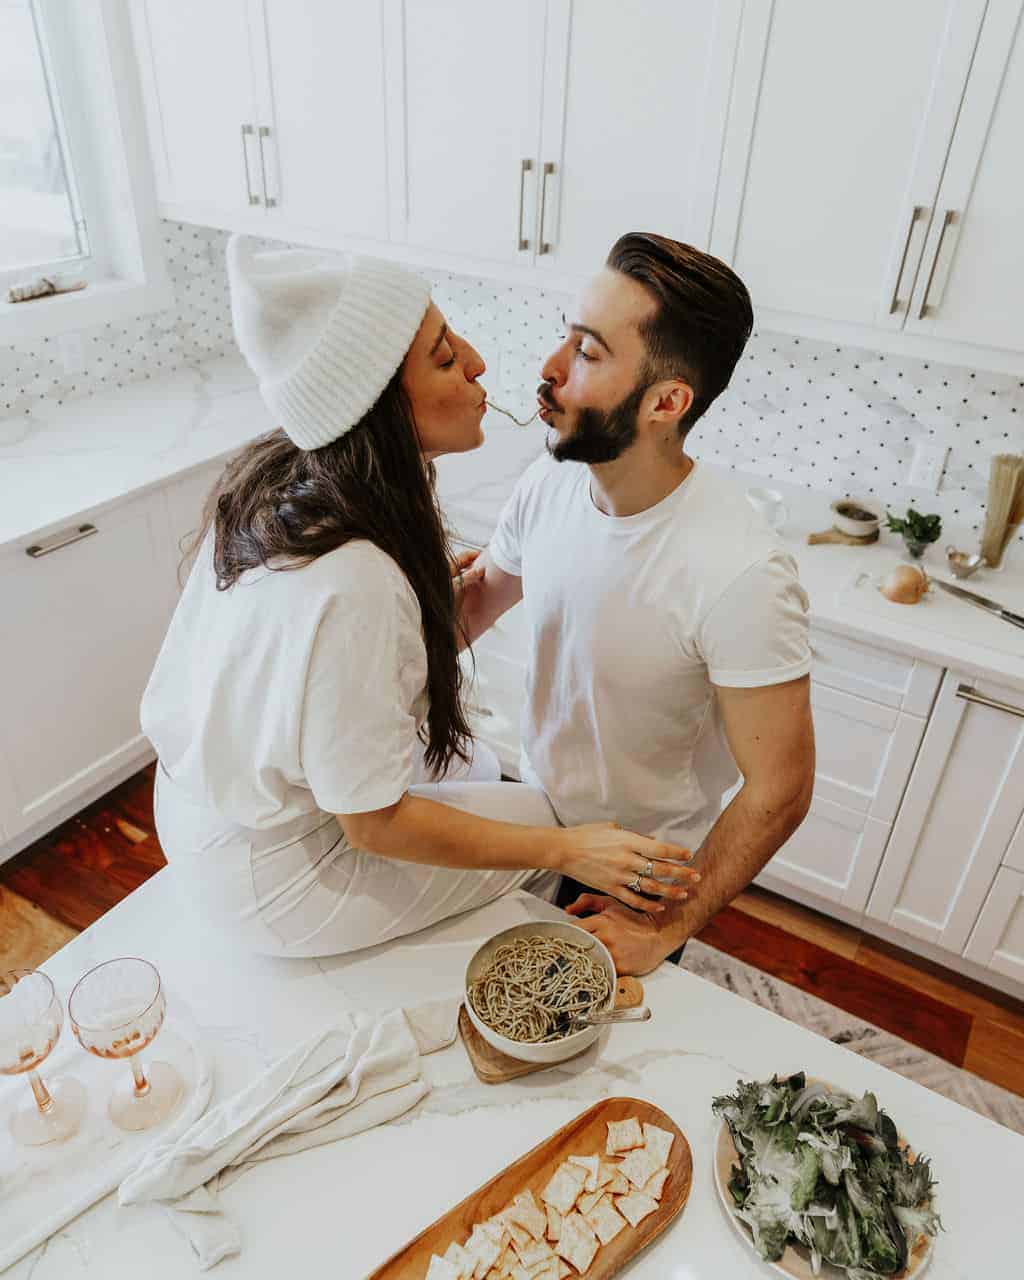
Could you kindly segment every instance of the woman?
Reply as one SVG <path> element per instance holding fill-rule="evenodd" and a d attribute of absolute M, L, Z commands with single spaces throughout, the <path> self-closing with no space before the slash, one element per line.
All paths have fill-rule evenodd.
<path fill-rule="evenodd" d="M 451 561 L 433 487 L 432 458 L 482 443 L 484 363 L 474 349 L 447 326 L 422 279 L 392 264 L 299 250 L 260 254 L 236 236 L 227 245 L 235 335 L 281 428 L 250 444 L 227 466 L 207 505 L 196 558 L 144 697 L 141 721 L 159 756 L 155 802 L 157 830 L 167 858 L 203 913 L 256 950 L 284 955 L 317 956 L 354 950 L 417 930 L 522 886 L 551 897 L 561 872 L 645 910 L 653 905 L 635 890 L 678 897 L 688 871 L 669 862 L 651 879 L 654 860 L 682 858 L 684 851 L 601 824 L 561 830 L 542 792 L 498 781 L 497 769 L 470 768 L 471 740 L 461 700 Z"/>

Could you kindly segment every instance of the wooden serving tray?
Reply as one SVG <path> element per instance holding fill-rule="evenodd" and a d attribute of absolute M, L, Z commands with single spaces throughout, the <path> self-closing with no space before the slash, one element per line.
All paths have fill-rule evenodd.
<path fill-rule="evenodd" d="M 504 1208 L 515 1195 L 529 1188 L 537 1198 L 558 1167 L 570 1155 L 605 1151 L 607 1122 L 635 1116 L 675 1134 L 668 1165 L 670 1172 L 659 1207 L 634 1229 L 628 1227 L 607 1245 L 600 1248 L 586 1274 L 588 1280 L 609 1280 L 668 1226 L 686 1204 L 692 1183 L 692 1155 L 685 1135 L 665 1113 L 652 1104 L 629 1097 L 615 1097 L 597 1103 L 505 1169 L 432 1224 L 369 1275 L 368 1280 L 424 1280 L 432 1254 L 443 1254 L 452 1240 L 464 1242 L 474 1223 L 487 1219 Z"/>
<path fill-rule="evenodd" d="M 556 1063 L 533 1063 L 514 1058 L 489 1044 L 475 1028 L 463 1004 L 459 1012 L 458 1027 L 470 1061 L 476 1075 L 481 1082 L 491 1084 L 501 1083 L 556 1066 L 563 1066 L 565 1062 L 574 1060 L 569 1058 Z M 631 977 L 619 977 L 617 984 L 614 1005 L 616 1009 L 637 1007 L 644 1002 L 644 988 L 638 979 Z M 585 1048 L 580 1053 L 589 1051 Z"/>

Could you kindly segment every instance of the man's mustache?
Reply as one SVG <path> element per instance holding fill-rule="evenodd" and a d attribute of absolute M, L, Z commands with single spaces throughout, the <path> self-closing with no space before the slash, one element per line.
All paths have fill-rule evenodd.
<path fill-rule="evenodd" d="M 550 395 L 551 386 L 551 382 L 545 382 L 539 385 L 536 392 L 537 398 L 544 407 L 555 412 L 561 412 L 560 408 Z"/>

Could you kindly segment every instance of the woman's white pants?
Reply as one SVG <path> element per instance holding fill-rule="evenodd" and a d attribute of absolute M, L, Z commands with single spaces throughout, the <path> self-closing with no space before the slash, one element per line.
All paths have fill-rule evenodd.
<path fill-rule="evenodd" d="M 349 846 L 335 817 L 319 810 L 283 827 L 257 831 L 228 824 L 191 800 L 158 765 L 154 804 L 157 833 L 173 874 L 195 910 L 218 932 L 231 934 L 248 949 L 275 955 L 309 957 L 351 952 L 420 930 L 451 916 L 485 904 L 514 889 L 525 888 L 551 901 L 557 888 L 558 874 L 541 871 L 457 870 L 383 857 Z M 412 785 L 409 792 L 485 818 L 535 826 L 558 826 L 555 814 L 542 790 L 501 780 L 497 759 L 487 748 L 477 743 L 472 765 L 449 771 L 444 781 Z"/>

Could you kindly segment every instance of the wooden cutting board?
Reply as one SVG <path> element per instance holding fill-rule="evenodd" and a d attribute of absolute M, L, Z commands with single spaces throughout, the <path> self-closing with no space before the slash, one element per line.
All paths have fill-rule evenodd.
<path fill-rule="evenodd" d="M 442 1254 L 453 1240 L 464 1243 L 473 1225 L 498 1213 L 517 1194 L 529 1188 L 537 1198 L 560 1164 L 571 1154 L 605 1153 L 608 1121 L 622 1120 L 632 1116 L 672 1132 L 676 1136 L 669 1157 L 669 1174 L 659 1207 L 635 1228 L 627 1227 L 609 1244 L 600 1248 L 586 1274 L 588 1280 L 609 1280 L 665 1229 L 686 1205 L 692 1182 L 692 1156 L 686 1137 L 669 1116 L 652 1104 L 626 1096 L 600 1101 L 502 1171 L 418 1235 L 371 1274 L 366 1280 L 424 1280 L 432 1254 Z"/>
<path fill-rule="evenodd" d="M 526 1062 L 512 1057 L 493 1047 L 480 1035 L 463 1006 L 460 1010 L 458 1023 L 461 1036 L 475 1073 L 482 1083 L 495 1084 L 505 1082 L 573 1060 L 569 1058 L 555 1064 Z M 620 977 L 617 982 L 614 1008 L 632 1008 L 641 1005 L 644 999 L 644 988 L 638 979 L 631 977 Z"/>

